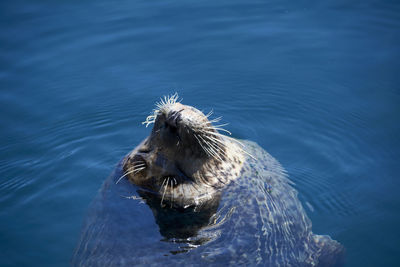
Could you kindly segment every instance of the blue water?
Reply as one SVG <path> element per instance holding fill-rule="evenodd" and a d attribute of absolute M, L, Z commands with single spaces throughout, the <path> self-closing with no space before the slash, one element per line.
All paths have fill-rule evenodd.
<path fill-rule="evenodd" d="M 96 1 L 1 1 L 0 9 L 0 266 L 68 266 L 79 236 L 81 226 L 91 201 L 118 161 L 144 138 L 150 130 L 141 125 L 160 96 L 177 91 L 185 103 L 223 117 L 234 137 L 255 141 L 281 162 L 287 171 L 312 222 L 314 233 L 330 235 L 344 245 L 347 251 L 347 266 L 396 266 L 400 260 L 400 180 L 400 3 L 396 1 L 243 1 Z"/>

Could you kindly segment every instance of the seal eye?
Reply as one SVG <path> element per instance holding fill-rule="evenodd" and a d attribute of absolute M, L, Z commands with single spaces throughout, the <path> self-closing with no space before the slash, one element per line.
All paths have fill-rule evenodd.
<path fill-rule="evenodd" d="M 141 148 L 137 151 L 140 153 L 147 153 L 151 152 L 151 149 L 146 147 L 142 148 Z"/>

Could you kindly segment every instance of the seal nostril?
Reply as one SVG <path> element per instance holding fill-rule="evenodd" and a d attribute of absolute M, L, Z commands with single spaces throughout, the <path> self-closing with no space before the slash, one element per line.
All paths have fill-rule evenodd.
<path fill-rule="evenodd" d="M 165 128 L 170 130 L 172 133 L 176 133 L 177 132 L 178 122 L 176 117 L 169 117 L 167 121 L 165 121 L 164 126 Z"/>
<path fill-rule="evenodd" d="M 171 132 L 174 133 L 178 132 L 177 131 L 177 127 L 171 126 L 169 127 Z"/>
<path fill-rule="evenodd" d="M 176 133 L 177 129 L 177 127 L 174 127 L 176 126 L 170 124 L 166 122 L 165 122 L 164 126 L 165 128 L 170 130 L 172 133 Z"/>
<path fill-rule="evenodd" d="M 169 114 L 165 123 L 165 126 L 167 127 L 169 127 L 167 126 L 176 128 L 174 129 L 178 128 L 179 124 L 179 123 L 182 119 L 181 118 L 181 113 L 180 113 L 182 110 L 178 111 L 174 111 Z"/>

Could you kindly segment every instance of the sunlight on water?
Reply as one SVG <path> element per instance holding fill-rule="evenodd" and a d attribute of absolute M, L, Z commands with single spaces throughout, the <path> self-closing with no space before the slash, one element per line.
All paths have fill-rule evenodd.
<path fill-rule="evenodd" d="M 346 247 L 348 266 L 395 266 L 398 261 L 400 233 L 397 229 L 400 222 L 398 189 L 400 117 L 399 73 L 400 5 L 395 1 L 330 1 L 326 2 L 288 1 L 181 1 L 173 2 L 123 1 L 117 4 L 103 1 L 70 2 L 62 1 L 3 1 L 0 5 L 0 137 L 0 213 L 2 266 L 68 266 L 78 240 L 82 223 L 90 203 L 95 197 L 103 181 L 108 177 L 122 157 L 141 141 L 150 131 L 140 124 L 150 113 L 159 97 L 177 91 L 186 104 L 221 115 L 235 138 L 255 141 L 281 163 L 299 194 L 299 198 L 313 224 L 313 231 L 318 234 L 328 234 Z M 149 210 L 143 210 L 145 221 L 155 224 Z"/>

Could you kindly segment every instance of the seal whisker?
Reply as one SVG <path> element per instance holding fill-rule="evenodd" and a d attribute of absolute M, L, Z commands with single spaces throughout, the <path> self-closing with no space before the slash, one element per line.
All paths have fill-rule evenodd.
<path fill-rule="evenodd" d="M 118 184 L 121 179 L 130 174 L 134 172 L 135 172 L 135 170 L 131 170 L 133 171 L 130 171 L 121 176 L 116 182 L 115 184 Z"/>
<path fill-rule="evenodd" d="M 217 131 L 213 131 L 202 129 L 202 132 L 218 136 L 229 137 L 225 135 L 220 133 Z"/>
<path fill-rule="evenodd" d="M 213 136 L 205 135 L 203 136 L 215 144 L 222 148 L 225 148 L 226 145 L 219 139 Z"/>
<path fill-rule="evenodd" d="M 225 129 L 221 127 L 223 127 L 229 125 L 229 123 L 217 124 L 216 125 L 206 122 L 208 123 L 205 123 L 201 124 L 200 130 L 201 129 L 207 129 L 216 130 L 218 128 Z M 208 122 L 212 122 L 214 121 L 210 121 Z"/>
<path fill-rule="evenodd" d="M 203 126 L 204 124 L 204 126 L 209 124 L 212 123 L 218 122 L 222 120 L 222 116 L 215 118 L 202 123 Z"/>
<path fill-rule="evenodd" d="M 257 159 L 254 156 L 244 149 L 246 146 L 238 140 L 228 136 L 218 133 L 208 131 L 204 131 L 205 133 L 217 136 L 226 138 L 242 146 L 241 149 L 239 146 L 240 151 L 241 151 L 249 156 L 253 159 Z M 219 140 L 218 140 L 222 145 L 223 143 L 223 142 Z M 217 139 L 215 140 L 217 141 Z"/>
<path fill-rule="evenodd" d="M 214 151 L 217 153 L 218 157 L 221 161 L 223 160 L 221 156 L 225 156 L 225 151 L 217 144 L 219 143 L 209 142 L 210 147 L 213 147 Z"/>
<path fill-rule="evenodd" d="M 171 200 L 170 207 L 171 209 L 173 205 L 174 195 L 173 180 L 171 179 L 170 183 L 171 181 Z"/>
<path fill-rule="evenodd" d="M 184 184 L 181 184 L 181 186 L 179 186 L 180 195 L 179 196 L 181 201 L 179 202 L 181 202 L 180 205 L 183 206 L 184 206 L 184 198 L 181 196 L 184 196 Z"/>
<path fill-rule="evenodd" d="M 223 128 L 215 126 L 211 126 L 213 127 L 205 127 L 203 128 L 217 131 L 222 131 L 228 133 L 230 136 L 231 134 L 231 132 Z"/>
<path fill-rule="evenodd" d="M 222 161 L 222 158 L 219 156 L 224 154 L 223 150 L 218 146 L 218 143 L 212 141 L 212 140 L 208 141 L 210 142 L 204 141 L 207 142 L 207 146 L 213 151 L 218 158 L 218 159 Z M 206 139 L 206 136 L 205 137 Z"/>
<path fill-rule="evenodd" d="M 219 156 L 215 151 L 214 148 L 207 143 L 207 148 L 211 153 L 213 158 L 214 158 L 221 161 L 222 160 Z"/>
<path fill-rule="evenodd" d="M 212 130 L 216 132 L 221 131 L 226 133 L 230 135 L 232 134 L 231 132 L 221 127 L 225 126 L 224 124 L 222 125 L 215 125 L 211 126 L 203 127 L 203 131 L 204 129 L 207 130 Z"/>
<path fill-rule="evenodd" d="M 147 167 L 140 167 L 142 168 L 135 169 L 134 174 L 135 174 L 146 168 Z"/>
<path fill-rule="evenodd" d="M 210 141 L 210 145 L 211 143 L 214 148 L 215 146 L 215 148 L 219 153 L 220 155 L 224 156 L 226 154 L 225 147 L 216 141 Z"/>
<path fill-rule="evenodd" d="M 168 188 L 169 177 L 165 179 L 164 178 L 164 183 L 166 179 L 167 181 L 164 187 L 164 191 L 162 197 L 160 205 L 162 208 L 163 200 L 166 192 L 167 186 Z"/>
<path fill-rule="evenodd" d="M 160 189 L 164 186 L 166 179 L 164 179 L 162 185 L 161 183 Z"/>
<path fill-rule="evenodd" d="M 218 132 L 206 131 L 204 131 L 204 132 L 209 134 L 218 136 L 222 137 L 227 138 L 232 141 L 242 146 L 243 147 L 245 147 L 245 145 L 239 141 L 233 138 L 222 134 Z"/>
<path fill-rule="evenodd" d="M 225 143 L 220 139 L 221 138 L 216 136 L 204 134 L 203 136 L 211 142 L 218 144 L 219 144 L 223 147 L 225 147 Z"/>
<path fill-rule="evenodd" d="M 213 157 L 215 158 L 216 156 L 220 159 L 218 160 L 222 160 L 218 155 L 217 151 L 215 151 L 217 147 L 217 150 L 220 150 L 218 146 L 215 146 L 214 142 L 211 142 L 213 141 L 209 139 L 210 141 L 205 140 L 204 138 L 207 138 L 208 136 L 203 134 L 199 134 L 198 137 L 202 140 L 204 145 L 206 145 L 208 151 L 209 149 Z"/>
<path fill-rule="evenodd" d="M 210 151 L 213 156 L 218 158 L 218 159 L 222 161 L 221 157 L 218 154 L 210 144 L 210 143 L 205 140 L 204 139 L 201 135 L 197 136 L 207 145 L 207 147 Z"/>
<path fill-rule="evenodd" d="M 133 166 L 128 169 L 127 171 L 129 171 L 139 166 L 139 167 L 142 166 L 141 164 L 140 166 L 133 163 Z M 144 166 L 145 165 L 143 165 L 143 166 Z"/>
<path fill-rule="evenodd" d="M 131 169 L 135 171 L 137 171 L 139 169 L 143 169 L 147 166 L 145 165 L 137 165 L 128 170 L 130 171 Z"/>
<path fill-rule="evenodd" d="M 155 110 L 153 114 L 148 116 L 144 122 L 141 123 L 146 125 L 147 128 L 150 124 L 154 123 L 157 117 L 157 115 L 159 111 L 157 110 Z"/>
<path fill-rule="evenodd" d="M 202 148 L 207 155 L 212 156 L 210 152 L 209 152 L 207 148 L 206 149 L 200 140 L 196 133 L 193 133 L 193 136 L 197 139 L 198 143 Z"/>
<path fill-rule="evenodd" d="M 127 170 L 127 172 L 119 178 L 118 179 L 115 184 L 118 184 L 122 178 L 126 177 L 128 175 L 133 173 L 135 174 L 140 171 L 146 168 L 146 166 L 143 162 L 143 164 L 137 165 L 135 165 Z"/>
<path fill-rule="evenodd" d="M 206 113 L 208 114 L 204 116 L 208 118 L 213 114 L 213 109 L 210 109 L 212 110 L 208 113 Z"/>
<path fill-rule="evenodd" d="M 147 116 L 146 119 L 142 124 L 145 124 L 147 128 L 150 124 L 154 123 L 157 117 L 162 110 L 168 105 L 172 105 L 178 102 L 178 99 L 179 97 L 177 93 L 174 94 L 169 96 L 165 96 L 162 98 L 160 98 L 160 101 L 155 103 L 156 108 L 152 111 L 151 115 Z"/>
<path fill-rule="evenodd" d="M 250 157 L 255 160 L 257 160 L 253 155 L 244 149 L 246 147 L 242 148 L 239 148 L 240 152 L 241 151 Z"/>
<path fill-rule="evenodd" d="M 210 126 L 205 126 L 210 128 L 219 127 L 223 127 L 229 125 L 229 123 L 222 123 L 224 124 L 213 125 L 213 124 Z M 212 122 L 211 120 L 210 122 Z"/>
<path fill-rule="evenodd" d="M 133 164 L 134 167 L 144 166 L 147 165 L 143 162 L 139 161 L 135 162 Z"/>
<path fill-rule="evenodd" d="M 173 104 L 176 103 L 179 97 L 176 91 L 173 95 L 169 96 L 169 104 Z"/>

